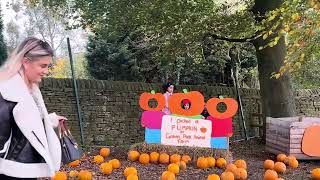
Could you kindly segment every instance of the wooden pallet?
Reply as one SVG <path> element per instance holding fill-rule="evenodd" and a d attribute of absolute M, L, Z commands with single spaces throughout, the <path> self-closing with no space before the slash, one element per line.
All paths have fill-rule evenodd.
<path fill-rule="evenodd" d="M 320 118 L 306 117 L 297 117 L 279 118 L 275 118 L 267 117 L 266 122 L 266 150 L 272 153 L 277 154 L 282 153 L 295 156 L 297 159 L 306 160 L 315 159 L 319 160 L 320 157 L 314 157 L 304 154 L 301 150 L 302 139 L 305 129 L 313 125 L 320 125 Z"/>

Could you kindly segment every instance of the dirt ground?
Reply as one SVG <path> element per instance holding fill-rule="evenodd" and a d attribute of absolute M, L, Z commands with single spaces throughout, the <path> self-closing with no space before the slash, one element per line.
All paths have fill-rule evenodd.
<path fill-rule="evenodd" d="M 94 179 L 113 179 L 111 180 L 125 179 L 123 172 L 125 167 L 132 166 L 136 167 L 138 171 L 140 180 L 159 180 L 161 176 L 162 172 L 166 171 L 167 165 L 156 164 L 142 165 L 137 162 L 131 162 L 126 160 L 127 156 L 127 150 L 121 150 L 113 151 L 111 148 L 111 155 L 106 160 L 117 158 L 117 159 L 121 160 L 121 168 L 113 171 L 111 175 L 107 176 L 100 173 L 98 165 L 92 165 L 91 161 L 93 157 L 89 157 L 86 161 L 82 162 L 80 166 L 72 169 L 80 170 L 83 169 L 88 169 L 94 172 Z M 248 179 L 253 180 L 263 180 L 263 176 L 265 171 L 263 168 L 263 164 L 264 160 L 269 159 L 275 160 L 275 155 L 269 153 L 264 150 L 264 145 L 261 144 L 259 139 L 252 139 L 248 141 L 243 141 L 235 143 L 231 143 L 231 148 L 230 148 L 234 160 L 238 159 L 242 159 L 246 160 L 248 168 Z M 299 161 L 299 165 L 298 169 L 292 169 L 287 167 L 287 170 L 285 174 L 282 174 L 279 176 L 287 180 L 301 180 L 310 179 L 310 172 L 313 168 L 320 167 L 320 161 Z M 220 175 L 223 171 L 217 168 L 212 168 L 204 170 L 197 169 L 194 164 L 189 164 L 186 171 L 181 171 L 177 177 L 178 180 L 206 180 L 209 174 L 215 173 Z M 98 154 L 98 149 L 91 152 L 91 156 Z M 68 167 L 64 169 L 68 171 L 72 168 Z"/>

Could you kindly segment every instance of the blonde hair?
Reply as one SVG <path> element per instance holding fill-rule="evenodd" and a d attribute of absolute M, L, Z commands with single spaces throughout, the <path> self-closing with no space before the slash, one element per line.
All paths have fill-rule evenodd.
<path fill-rule="evenodd" d="M 9 79 L 18 73 L 22 68 L 22 61 L 24 57 L 26 57 L 32 61 L 37 59 L 38 57 L 47 56 L 53 56 L 54 54 L 53 50 L 47 42 L 41 40 L 34 37 L 28 37 L 18 45 L 18 47 L 13 51 L 9 57 L 0 68 L 0 82 L 5 81 Z"/>

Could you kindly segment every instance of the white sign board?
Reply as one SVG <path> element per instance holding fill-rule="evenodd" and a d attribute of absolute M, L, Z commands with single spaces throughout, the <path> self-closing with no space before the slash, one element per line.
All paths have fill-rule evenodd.
<path fill-rule="evenodd" d="M 211 121 L 202 119 L 194 119 L 183 117 L 176 117 L 174 116 L 166 115 L 162 117 L 161 136 L 161 144 L 167 145 L 182 146 L 206 147 L 211 147 L 210 141 L 211 139 L 211 131 L 212 127 Z"/>

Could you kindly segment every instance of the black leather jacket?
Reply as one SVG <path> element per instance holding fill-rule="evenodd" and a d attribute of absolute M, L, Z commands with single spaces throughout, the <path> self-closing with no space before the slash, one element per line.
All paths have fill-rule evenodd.
<path fill-rule="evenodd" d="M 5 159 L 12 160 L 17 162 L 26 163 L 37 163 L 44 162 L 44 160 L 40 154 L 35 150 L 28 140 L 22 133 L 15 122 L 12 111 L 16 104 L 15 102 L 11 102 L 4 99 L 3 98 L 0 93 L 0 152 L 4 147 L 4 145 L 8 140 L 10 136 L 11 130 L 12 132 L 12 136 L 10 145 L 7 156 L 6 155 Z M 6 153 L 0 153 L 0 158 L 4 158 L 5 154 Z"/>

